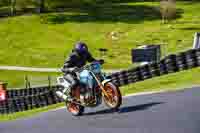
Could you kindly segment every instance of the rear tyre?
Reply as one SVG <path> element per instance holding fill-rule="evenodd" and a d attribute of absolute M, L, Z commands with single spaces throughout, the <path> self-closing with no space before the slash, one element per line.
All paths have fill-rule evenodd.
<path fill-rule="evenodd" d="M 108 83 L 104 86 L 104 88 L 108 95 L 108 97 L 105 95 L 103 95 L 103 98 L 106 105 L 112 109 L 118 109 L 120 106 L 122 102 L 122 98 L 121 93 L 118 87 L 112 83 L 110 82 Z"/>
<path fill-rule="evenodd" d="M 72 102 L 68 102 L 67 104 L 66 102 L 67 110 L 71 113 L 72 113 L 73 116 L 78 116 L 82 115 L 84 111 L 84 107 L 78 104 Z"/>

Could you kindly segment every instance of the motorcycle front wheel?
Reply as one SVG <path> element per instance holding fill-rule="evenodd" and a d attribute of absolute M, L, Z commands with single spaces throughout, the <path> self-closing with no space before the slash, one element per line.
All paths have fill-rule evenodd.
<path fill-rule="evenodd" d="M 122 98 L 121 93 L 118 87 L 112 83 L 110 82 L 108 83 L 104 86 L 104 88 L 105 90 L 108 96 L 107 97 L 104 93 L 103 96 L 103 98 L 106 105 L 112 109 L 118 109 L 120 106 L 122 102 Z"/>
<path fill-rule="evenodd" d="M 66 103 L 67 109 L 71 114 L 72 112 L 72 115 L 77 116 L 79 116 L 83 114 L 84 110 L 84 106 L 82 106 L 78 104 L 72 102 L 68 102 Z"/>

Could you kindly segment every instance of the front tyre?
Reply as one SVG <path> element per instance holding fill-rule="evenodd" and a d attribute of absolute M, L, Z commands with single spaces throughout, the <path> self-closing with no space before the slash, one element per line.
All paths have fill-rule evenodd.
<path fill-rule="evenodd" d="M 103 96 L 103 98 L 106 105 L 112 109 L 118 109 L 120 106 L 122 102 L 122 98 L 121 93 L 118 87 L 112 83 L 111 82 L 107 83 L 104 87 L 105 91 L 106 91 L 108 95 L 107 97 L 104 93 Z"/>
<path fill-rule="evenodd" d="M 84 107 L 78 104 L 72 102 L 68 102 L 67 104 L 66 102 L 67 110 L 71 113 L 73 114 L 71 115 L 78 116 L 82 115 L 84 111 Z"/>

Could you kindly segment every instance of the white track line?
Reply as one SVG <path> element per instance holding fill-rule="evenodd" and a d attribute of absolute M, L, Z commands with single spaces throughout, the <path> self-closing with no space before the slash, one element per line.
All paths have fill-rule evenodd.
<path fill-rule="evenodd" d="M 39 72 L 61 72 L 61 69 L 59 68 L 39 68 L 29 67 L 15 66 L 0 66 L 0 70 L 9 70 L 24 71 Z M 117 70 L 113 70 L 112 69 L 108 70 L 102 70 L 108 73 L 117 72 L 121 70 L 122 69 Z"/>
<path fill-rule="evenodd" d="M 160 90 L 162 91 L 157 91 L 143 92 L 133 94 L 129 94 L 125 96 L 123 96 L 123 98 L 134 97 L 135 96 L 148 95 L 152 94 L 161 93 L 168 92 L 165 90 Z"/>
<path fill-rule="evenodd" d="M 25 71 L 40 72 L 60 72 L 62 71 L 58 68 L 40 68 L 28 67 L 14 66 L 0 66 L 0 70 L 12 70 L 21 71 Z"/>
<path fill-rule="evenodd" d="M 154 94 L 168 92 L 165 90 L 166 91 L 162 90 L 161 91 L 157 91 L 145 92 L 137 93 L 133 94 L 129 94 L 125 96 L 123 96 L 123 98 L 127 98 L 136 96 L 149 95 Z M 53 112 L 66 108 L 65 106 L 61 107 L 56 109 L 50 110 L 50 112 L 53 111 Z"/>

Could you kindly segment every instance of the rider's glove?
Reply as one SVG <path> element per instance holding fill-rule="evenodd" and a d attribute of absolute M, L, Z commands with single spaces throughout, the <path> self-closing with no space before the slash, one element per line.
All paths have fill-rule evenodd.
<path fill-rule="evenodd" d="M 98 60 L 98 61 L 100 64 L 104 64 L 106 62 L 102 59 Z"/>

